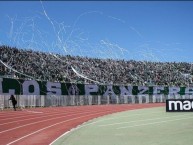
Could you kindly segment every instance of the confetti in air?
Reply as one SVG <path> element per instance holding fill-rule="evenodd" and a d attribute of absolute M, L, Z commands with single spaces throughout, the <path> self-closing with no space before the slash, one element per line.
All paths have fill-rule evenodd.
<path fill-rule="evenodd" d="M 146 35 L 140 31 L 137 27 L 125 20 L 108 14 L 104 12 L 93 10 L 78 14 L 71 24 L 67 24 L 64 16 L 63 20 L 57 20 L 47 11 L 43 1 L 39 2 L 41 8 L 38 12 L 34 12 L 34 16 L 30 17 L 21 17 L 18 15 L 12 17 L 8 16 L 10 30 L 7 33 L 7 37 L 10 44 L 15 47 L 24 49 L 28 51 L 21 51 L 22 55 L 21 66 L 22 64 L 26 68 L 25 72 L 21 67 L 16 68 L 14 62 L 14 57 L 8 59 L 5 55 L 6 61 L 0 59 L 0 63 L 13 72 L 31 79 L 42 80 L 51 80 L 57 78 L 57 81 L 68 81 L 74 83 L 78 82 L 102 84 L 115 83 L 111 80 L 115 81 L 119 80 L 119 75 L 122 76 L 126 74 L 126 78 L 125 82 L 118 82 L 120 83 L 133 82 L 137 83 L 151 81 L 153 78 L 149 78 L 149 74 L 153 73 L 153 68 L 147 66 L 150 65 L 149 61 L 156 62 L 161 62 L 166 60 L 167 54 L 163 52 L 167 51 L 174 51 L 170 46 L 177 46 L 181 43 L 170 43 L 166 44 L 161 42 L 153 42 L 146 39 Z M 133 68 L 135 63 L 139 63 L 142 70 L 144 70 L 144 74 L 134 72 Z M 30 66 L 25 65 L 25 62 L 29 61 L 29 56 L 31 56 L 30 64 L 36 69 L 37 74 L 30 74 Z M 108 68 L 110 70 L 108 76 L 104 76 L 102 70 L 108 69 L 104 67 L 109 60 L 111 60 L 111 66 Z M 120 37 L 126 37 L 128 41 L 128 46 L 122 44 L 120 40 L 116 40 L 116 34 Z M 180 75 L 186 78 L 185 72 L 176 72 L 177 77 Z M 85 21 L 89 23 L 89 27 L 85 27 L 83 24 Z M 177 65 L 171 65 L 171 69 L 177 69 Z M 95 62 L 100 61 L 104 66 L 100 66 Z M 105 21 L 110 25 L 103 25 L 101 21 Z M 132 60 L 129 64 L 125 64 L 125 60 Z M 54 67 L 51 68 L 47 65 L 52 63 Z M 135 40 L 136 42 L 130 46 L 131 42 Z M 42 23 L 46 24 L 46 27 L 41 26 Z M 123 27 L 117 27 L 117 24 L 121 25 Z M 98 29 L 97 33 L 92 30 Z M 159 48 L 153 47 L 158 45 L 159 43 Z M 139 62 L 132 61 L 134 60 L 139 60 Z M 123 65 L 128 66 L 124 69 Z M 32 51 L 36 52 L 32 55 Z M 24 54 L 28 52 L 28 56 Z M 81 64 L 77 64 L 78 60 Z M 155 67 L 159 68 L 159 64 Z M 41 75 L 47 73 L 49 75 Z M 44 77 L 37 77 L 40 75 Z"/>

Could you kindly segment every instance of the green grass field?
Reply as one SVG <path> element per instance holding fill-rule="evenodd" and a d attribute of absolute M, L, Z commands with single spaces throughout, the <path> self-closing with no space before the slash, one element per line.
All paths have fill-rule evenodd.
<path fill-rule="evenodd" d="M 55 142 L 54 145 L 193 145 L 193 113 L 168 113 L 165 111 L 165 107 L 155 107 L 157 108 L 145 109 L 133 110 L 109 115 L 92 120 L 82 125 L 70 132 L 64 135 Z"/>

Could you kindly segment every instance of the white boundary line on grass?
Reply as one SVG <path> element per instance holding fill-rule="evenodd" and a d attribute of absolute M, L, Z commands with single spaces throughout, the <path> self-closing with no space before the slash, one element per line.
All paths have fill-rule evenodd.
<path fill-rule="evenodd" d="M 77 127 L 73 128 L 70 130 L 66 132 L 57 138 L 52 142 L 48 145 L 53 145 L 53 143 L 54 143 L 61 138 L 66 135 L 74 131 L 86 126 L 100 122 L 98 121 L 92 122 L 90 123 L 86 123 L 95 119 L 96 119 L 96 118 L 93 119 L 86 122 L 82 123 L 82 125 L 78 125 Z M 98 118 L 100 117 L 96 117 Z"/>
<path fill-rule="evenodd" d="M 124 118 L 132 116 L 138 116 L 143 115 L 156 114 L 160 112 L 153 112 L 151 113 L 140 113 L 136 114 L 138 113 L 131 115 L 119 116 L 119 118 L 115 117 L 111 117 L 106 119 L 103 119 L 97 122 L 101 122 L 104 121 L 117 119 Z M 128 111 L 127 109 L 126 113 Z M 120 113 L 119 111 L 118 113 Z M 125 112 L 125 111 L 124 110 L 124 112 Z M 129 110 L 129 112 L 130 112 L 130 111 Z"/>
<path fill-rule="evenodd" d="M 178 115 L 165 117 L 154 118 L 148 119 L 146 119 L 136 120 L 124 122 L 115 123 L 102 125 L 97 125 L 100 127 L 112 126 L 115 125 L 126 124 L 134 122 L 137 122 L 148 121 L 161 119 L 172 118 L 184 116 L 190 116 L 186 114 L 182 115 Z"/>
<path fill-rule="evenodd" d="M 53 145 L 56 141 L 70 133 L 79 129 L 83 127 L 98 123 L 99 122 L 110 120 L 117 119 L 116 117 L 109 118 L 107 119 L 99 120 L 89 123 L 87 123 L 98 118 L 100 118 L 102 117 L 97 117 L 97 118 L 94 118 L 86 122 L 82 123 L 83 124 L 76 126 L 78 127 L 73 128 L 69 131 L 66 132 L 57 138 L 52 142 L 48 145 Z M 141 113 L 130 115 L 129 116 L 136 116 L 140 115 L 155 114 L 159 112 L 154 112 L 150 113 L 145 113 L 147 114 Z M 127 111 L 132 112 L 137 110 L 126 110 L 127 113 Z M 128 116 L 124 116 L 120 118 L 128 117 Z M 121 113 L 122 112 L 117 112 L 117 113 Z M 139 110 L 141 109 L 136 109 Z M 116 114 L 116 113 L 112 113 L 115 114 Z M 146 109 L 148 109 L 147 107 Z M 103 117 L 105 116 L 101 116 Z"/>
<path fill-rule="evenodd" d="M 156 122 L 149 123 L 136 125 L 128 126 L 120 127 L 115 129 L 123 129 L 136 127 L 140 126 L 144 126 L 148 125 L 157 124 L 165 123 L 175 121 L 188 119 L 193 118 L 193 116 L 189 117 L 183 118 L 178 119 L 168 120 Z"/>
<path fill-rule="evenodd" d="M 130 126 L 124 127 L 120 127 L 115 129 L 120 129 L 129 128 L 141 126 L 149 125 L 154 124 L 158 124 L 165 123 L 178 120 L 182 120 L 186 119 L 193 118 L 193 116 L 191 117 L 183 118 L 179 119 L 175 119 L 171 120 L 163 121 L 156 122 L 143 124 Z M 57 138 L 52 142 L 48 145 L 53 145 L 56 141 L 68 134 L 81 128 L 92 124 L 98 123 L 98 121 L 94 122 L 86 124 L 85 125 L 86 122 L 81 125 L 80 125 L 75 128 L 71 129 L 71 130 L 66 132 Z M 183 115 L 177 115 L 180 116 L 185 116 Z"/>

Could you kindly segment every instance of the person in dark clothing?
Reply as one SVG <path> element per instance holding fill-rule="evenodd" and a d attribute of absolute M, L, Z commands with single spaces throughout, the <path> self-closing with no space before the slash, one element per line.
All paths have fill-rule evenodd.
<path fill-rule="evenodd" d="M 12 102 L 13 107 L 16 112 L 16 107 L 17 101 L 14 96 L 15 95 L 11 95 L 9 100 L 13 101 Z"/>

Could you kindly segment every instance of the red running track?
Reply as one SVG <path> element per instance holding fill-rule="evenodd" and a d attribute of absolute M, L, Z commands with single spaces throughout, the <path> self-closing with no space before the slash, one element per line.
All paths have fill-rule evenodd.
<path fill-rule="evenodd" d="M 85 106 L 65 107 L 43 108 L 25 109 L 21 111 L 0 111 L 0 145 L 32 145 L 36 144 L 41 145 L 47 145 L 60 136 L 66 132 L 87 121 L 97 117 L 113 113 L 129 110 L 145 108 L 156 107 L 166 105 L 163 103 L 157 103 L 153 104 L 135 104 L 113 105 L 103 105 Z"/>

